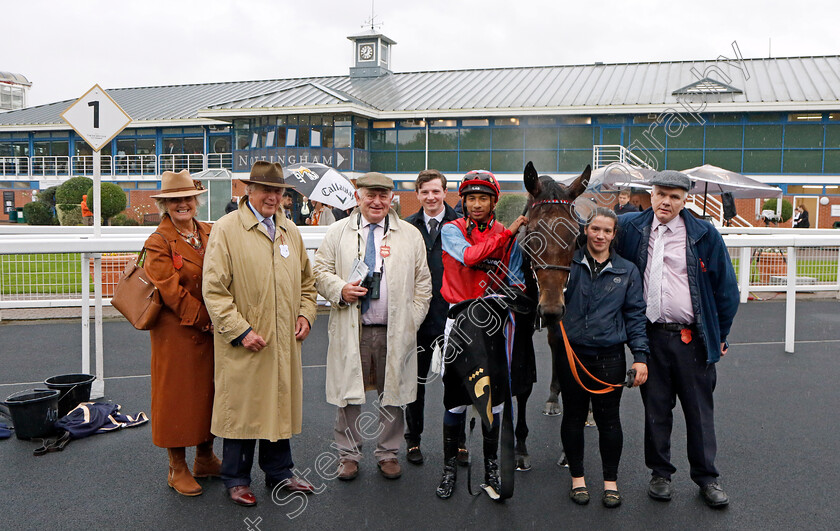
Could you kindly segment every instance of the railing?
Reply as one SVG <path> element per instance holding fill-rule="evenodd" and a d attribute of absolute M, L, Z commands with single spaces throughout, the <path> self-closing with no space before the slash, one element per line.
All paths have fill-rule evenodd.
<path fill-rule="evenodd" d="M 705 214 L 716 221 L 716 226 L 722 226 L 724 222 L 724 214 L 722 202 L 712 195 L 690 194 L 688 197 L 686 206 L 699 215 Z M 736 215 L 731 221 L 731 225 L 735 227 L 752 227 L 752 224 L 740 215 Z"/>
<path fill-rule="evenodd" d="M 35 156 L 31 158 L 30 170 L 31 168 L 31 175 L 35 176 L 52 177 L 69 175 L 70 167 L 70 156 Z"/>
<path fill-rule="evenodd" d="M 159 156 L 159 172 L 170 171 L 179 172 L 185 169 L 192 173 L 198 172 L 204 170 L 204 154 L 163 154 Z"/>
<path fill-rule="evenodd" d="M 30 165 L 29 157 L 0 157 L 0 176 L 9 177 L 14 177 L 22 175 L 29 175 Z"/>
<path fill-rule="evenodd" d="M 206 168 L 221 168 L 232 169 L 232 153 L 213 153 L 211 154 L 163 154 L 159 156 L 151 154 L 101 155 L 101 175 L 114 177 L 157 176 L 164 171 L 180 171 L 186 168 L 191 174 L 204 170 L 206 158 Z M 0 177 L 31 178 L 46 178 L 78 176 L 93 176 L 93 155 L 78 155 L 73 157 L 61 156 L 14 157 L 0 157 Z"/>
<path fill-rule="evenodd" d="M 232 169 L 232 153 L 211 153 L 206 155 L 207 159 L 207 169 L 215 169 L 219 168 L 226 169 Z"/>
<path fill-rule="evenodd" d="M 639 167 L 651 169 L 656 169 L 649 165 L 642 159 L 622 145 L 595 145 L 593 148 L 593 170 L 614 163 L 623 163 Z"/>

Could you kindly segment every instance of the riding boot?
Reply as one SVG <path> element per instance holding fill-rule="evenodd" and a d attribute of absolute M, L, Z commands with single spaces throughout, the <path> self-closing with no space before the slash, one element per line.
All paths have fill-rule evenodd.
<path fill-rule="evenodd" d="M 196 496 L 202 493 L 201 487 L 190 473 L 185 458 L 185 447 L 168 448 L 169 460 L 169 464 L 168 485 L 174 489 L 180 494 L 187 496 Z"/>
<path fill-rule="evenodd" d="M 452 426 L 448 425 L 444 425 L 443 429 L 444 433 L 443 443 L 444 451 L 444 469 L 440 483 L 436 490 L 436 495 L 442 499 L 446 499 L 450 497 L 454 490 L 457 478 L 457 459 L 459 443 L 459 433 L 460 427 L 457 425 Z"/>
<path fill-rule="evenodd" d="M 212 477 L 220 477 L 221 461 L 213 452 L 213 438 L 196 446 L 196 456 L 194 461 L 193 476 L 197 478 Z"/>
<path fill-rule="evenodd" d="M 500 428 L 499 430 L 499 416 L 494 414 L 494 419 L 493 428 L 488 431 L 482 425 L 483 437 L 483 444 L 485 475 L 485 485 L 494 489 L 496 493 L 501 493 L 497 453 L 498 449 Z"/>

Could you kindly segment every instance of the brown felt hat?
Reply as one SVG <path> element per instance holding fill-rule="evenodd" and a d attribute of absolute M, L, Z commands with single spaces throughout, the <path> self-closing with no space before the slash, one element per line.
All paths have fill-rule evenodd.
<path fill-rule="evenodd" d="M 169 171 L 165 171 L 161 177 L 161 188 L 160 193 L 150 196 L 152 199 L 160 199 L 197 196 L 208 191 L 201 186 L 200 181 L 193 181 L 188 170 L 183 170 L 177 173 Z"/>
<path fill-rule="evenodd" d="M 283 167 L 278 163 L 272 163 L 265 161 L 256 161 L 251 169 L 249 179 L 240 179 L 241 182 L 248 184 L 258 184 L 270 187 L 279 188 L 293 188 L 293 186 L 286 183 L 283 174 Z"/>
<path fill-rule="evenodd" d="M 392 179 L 378 172 L 369 172 L 356 179 L 356 188 L 379 188 L 393 190 L 394 188 L 394 183 Z"/>

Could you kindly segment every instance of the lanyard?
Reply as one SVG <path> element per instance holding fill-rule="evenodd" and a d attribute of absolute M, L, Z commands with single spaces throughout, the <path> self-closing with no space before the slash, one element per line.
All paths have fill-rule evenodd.
<path fill-rule="evenodd" d="M 360 247 L 360 239 L 357 234 L 357 257 L 362 260 L 364 260 Z M 386 213 L 384 228 L 383 239 L 388 232 L 389 228 L 389 217 Z M 362 216 L 360 212 L 357 218 L 357 224 L 361 229 L 361 224 Z M 384 266 L 384 257 L 380 264 L 380 268 L 379 272 L 381 273 L 382 269 Z M 368 236 L 370 236 L 371 228 L 369 224 L 368 228 L 369 232 Z M 377 226 L 379 225 L 371 224 Z"/>

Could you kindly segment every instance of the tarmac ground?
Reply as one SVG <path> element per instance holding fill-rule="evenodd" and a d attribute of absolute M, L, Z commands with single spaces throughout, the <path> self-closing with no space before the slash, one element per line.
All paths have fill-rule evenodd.
<path fill-rule="evenodd" d="M 624 501 L 619 509 L 607 510 L 600 504 L 600 469 L 596 428 L 587 429 L 586 468 L 592 503 L 577 507 L 568 498 L 570 483 L 567 469 L 558 467 L 560 418 L 540 415 L 548 390 L 550 356 L 544 331 L 535 334 L 539 379 L 528 406 L 532 471 L 517 472 L 514 498 L 499 504 L 482 495 L 471 499 L 466 488 L 467 469 L 460 468 L 456 493 L 446 502 L 433 495 L 441 472 L 442 385 L 433 381 L 427 388 L 426 426 L 422 446 L 427 461 L 420 467 L 406 463 L 402 454 L 403 478 L 388 481 L 378 474 L 371 443 L 366 445 L 358 479 L 346 483 L 329 479 L 335 468 L 335 451 L 330 447 L 335 409 L 324 398 L 327 316 L 321 314 L 304 346 L 304 431 L 291 440 L 296 468 L 322 491 L 312 495 L 273 495 L 263 486 L 263 476 L 255 462 L 252 485 L 259 504 L 247 509 L 231 504 L 219 479 L 200 480 L 205 494 L 191 499 L 178 495 L 166 485 L 167 452 L 152 445 L 150 424 L 70 442 L 65 451 L 33 457 L 37 442 L 12 439 L 0 441 L 0 529 L 192 529 L 271 530 L 300 525 L 325 529 L 549 529 L 791 529 L 837 529 L 840 511 L 835 504 L 838 488 L 836 454 L 840 432 L 837 409 L 840 404 L 840 303 L 835 300 L 801 300 L 797 305 L 796 354 L 784 353 L 784 303 L 755 301 L 741 306 L 730 338 L 731 352 L 717 365 L 716 422 L 720 479 L 732 502 L 722 511 L 706 507 L 688 476 L 683 417 L 676 407 L 673 437 L 674 498 L 670 503 L 656 502 L 645 495 L 649 474 L 644 465 L 642 407 L 638 389 L 624 390 L 622 405 L 624 448 L 618 482 Z M 80 371 L 81 331 L 78 319 L 16 321 L 5 310 L 0 325 L 0 399 L 23 389 L 42 387 L 44 377 Z M 121 404 L 125 414 L 150 410 L 149 337 L 119 318 L 104 322 L 105 399 Z M 480 483 L 483 472 L 477 458 L 472 482 Z M 470 445 L 475 457 L 481 457 L 479 434 Z"/>

